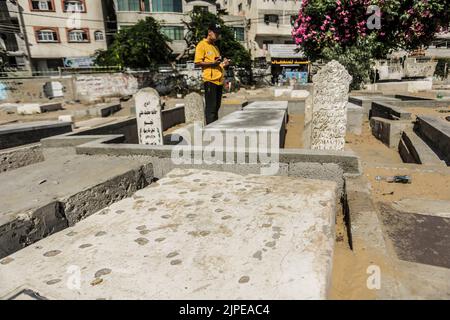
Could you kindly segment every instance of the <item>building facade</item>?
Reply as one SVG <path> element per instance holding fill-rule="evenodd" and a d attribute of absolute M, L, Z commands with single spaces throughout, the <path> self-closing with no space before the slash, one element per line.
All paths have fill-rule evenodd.
<path fill-rule="evenodd" d="M 194 10 L 201 10 L 208 11 L 215 14 L 217 13 L 215 0 L 114 0 L 114 4 L 117 18 L 117 26 L 119 30 L 126 27 L 134 25 L 137 21 L 145 19 L 147 17 L 152 17 L 161 23 L 163 32 L 173 41 L 170 44 L 174 55 L 178 55 L 184 51 L 186 47 L 186 43 L 184 37 L 187 31 L 182 21 L 188 21 L 188 13 Z"/>
<path fill-rule="evenodd" d="M 244 17 L 246 21 L 245 35 L 247 48 L 251 51 L 252 57 L 256 59 L 263 59 L 268 58 L 269 51 L 267 47 L 271 44 L 294 44 L 291 33 L 301 7 L 301 0 L 219 0 L 218 2 L 221 8 L 225 9 L 230 15 Z"/>
<path fill-rule="evenodd" d="M 11 1 L 7 0 L 7 8 L 10 16 L 19 29 L 15 36 L 18 43 L 17 55 L 22 54 L 27 63 L 22 63 L 34 72 L 42 72 L 56 70 L 60 67 L 84 67 L 92 65 L 92 57 L 97 50 L 106 49 L 106 41 L 105 26 L 102 1 L 94 0 L 25 0 Z"/>

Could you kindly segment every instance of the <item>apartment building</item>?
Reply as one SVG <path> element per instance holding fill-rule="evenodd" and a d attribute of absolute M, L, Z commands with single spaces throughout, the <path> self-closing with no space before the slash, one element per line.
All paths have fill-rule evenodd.
<path fill-rule="evenodd" d="M 301 0 L 219 0 L 218 2 L 221 8 L 225 9 L 231 15 L 245 17 L 246 23 L 245 37 L 248 49 L 251 51 L 253 59 L 267 58 L 269 53 L 268 48 L 269 44 L 294 44 L 291 34 L 292 29 L 301 7 Z"/>
<path fill-rule="evenodd" d="M 27 65 L 32 71 L 44 71 L 55 70 L 59 67 L 84 67 L 92 65 L 92 57 L 96 50 L 107 48 L 106 41 L 105 26 L 102 1 L 94 0 L 7 0 L 6 4 L 12 25 L 16 25 L 19 29 L 15 36 L 18 43 L 18 51 L 26 62 L 21 65 Z M 8 41 L 12 46 L 14 41 Z"/>
<path fill-rule="evenodd" d="M 188 21 L 188 13 L 194 10 L 201 10 L 208 11 L 215 14 L 217 13 L 215 0 L 114 0 L 118 29 L 125 28 L 134 24 L 138 21 L 144 19 L 149 16 L 154 18 L 160 22 L 162 26 L 162 30 L 172 41 L 171 46 L 174 55 L 178 55 L 184 51 L 186 47 L 186 43 L 184 37 L 187 31 L 182 21 Z"/>

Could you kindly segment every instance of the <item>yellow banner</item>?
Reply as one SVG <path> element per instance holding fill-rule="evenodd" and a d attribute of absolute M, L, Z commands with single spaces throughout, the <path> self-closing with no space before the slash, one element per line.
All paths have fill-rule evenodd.
<path fill-rule="evenodd" d="M 311 62 L 309 61 L 302 61 L 290 59 L 282 59 L 284 60 L 278 59 L 274 59 L 273 61 L 272 59 L 272 64 L 282 65 L 285 64 L 300 64 L 298 65 L 304 64 L 308 64 Z"/>

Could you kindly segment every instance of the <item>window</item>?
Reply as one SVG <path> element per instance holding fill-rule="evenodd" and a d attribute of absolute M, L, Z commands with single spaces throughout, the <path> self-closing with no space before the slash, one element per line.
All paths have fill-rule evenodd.
<path fill-rule="evenodd" d="M 54 3 L 53 0 L 30 0 L 30 4 L 32 12 L 33 11 L 55 11 L 54 7 Z"/>
<path fill-rule="evenodd" d="M 163 33 L 167 36 L 172 40 L 183 40 L 184 38 L 184 28 L 180 26 L 163 26 L 161 29 L 162 33 Z"/>
<path fill-rule="evenodd" d="M 94 34 L 95 41 L 104 41 L 104 35 L 102 31 L 95 31 Z"/>
<path fill-rule="evenodd" d="M 141 11 L 141 0 L 118 0 L 118 11 Z"/>
<path fill-rule="evenodd" d="M 71 29 L 73 30 L 68 30 L 68 42 L 89 42 L 89 33 L 87 29 Z"/>
<path fill-rule="evenodd" d="M 183 12 L 182 7 L 182 0 L 153 0 L 152 3 L 154 12 Z"/>
<path fill-rule="evenodd" d="M 279 16 L 274 14 L 268 14 L 264 15 L 264 21 L 266 24 L 273 23 L 277 23 L 278 25 L 279 21 Z"/>
<path fill-rule="evenodd" d="M 197 13 L 204 12 L 208 12 L 208 7 L 206 6 L 194 6 L 193 9 L 194 12 L 199 12 Z"/>
<path fill-rule="evenodd" d="M 236 27 L 235 26 L 234 31 L 235 40 L 243 42 L 245 39 L 244 28 L 242 27 Z"/>
<path fill-rule="evenodd" d="M 38 42 L 59 42 L 59 37 L 58 33 L 57 28 L 43 28 L 35 30 L 37 43 Z"/>
<path fill-rule="evenodd" d="M 63 11 L 66 12 L 86 12 L 85 0 L 63 0 Z"/>
<path fill-rule="evenodd" d="M 242 3 L 238 5 L 238 12 L 242 12 Z"/>

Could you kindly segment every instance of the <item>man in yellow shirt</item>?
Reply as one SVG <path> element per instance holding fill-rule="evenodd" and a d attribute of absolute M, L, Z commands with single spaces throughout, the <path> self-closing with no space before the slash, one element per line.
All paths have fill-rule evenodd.
<path fill-rule="evenodd" d="M 230 60 L 226 58 L 222 60 L 219 50 L 215 44 L 220 35 L 221 28 L 219 24 L 209 25 L 207 37 L 198 43 L 195 53 L 194 63 L 202 68 L 205 94 L 205 111 L 206 125 L 218 120 L 218 112 L 221 106 L 222 95 L 224 79 L 224 68 L 230 64 Z"/>

